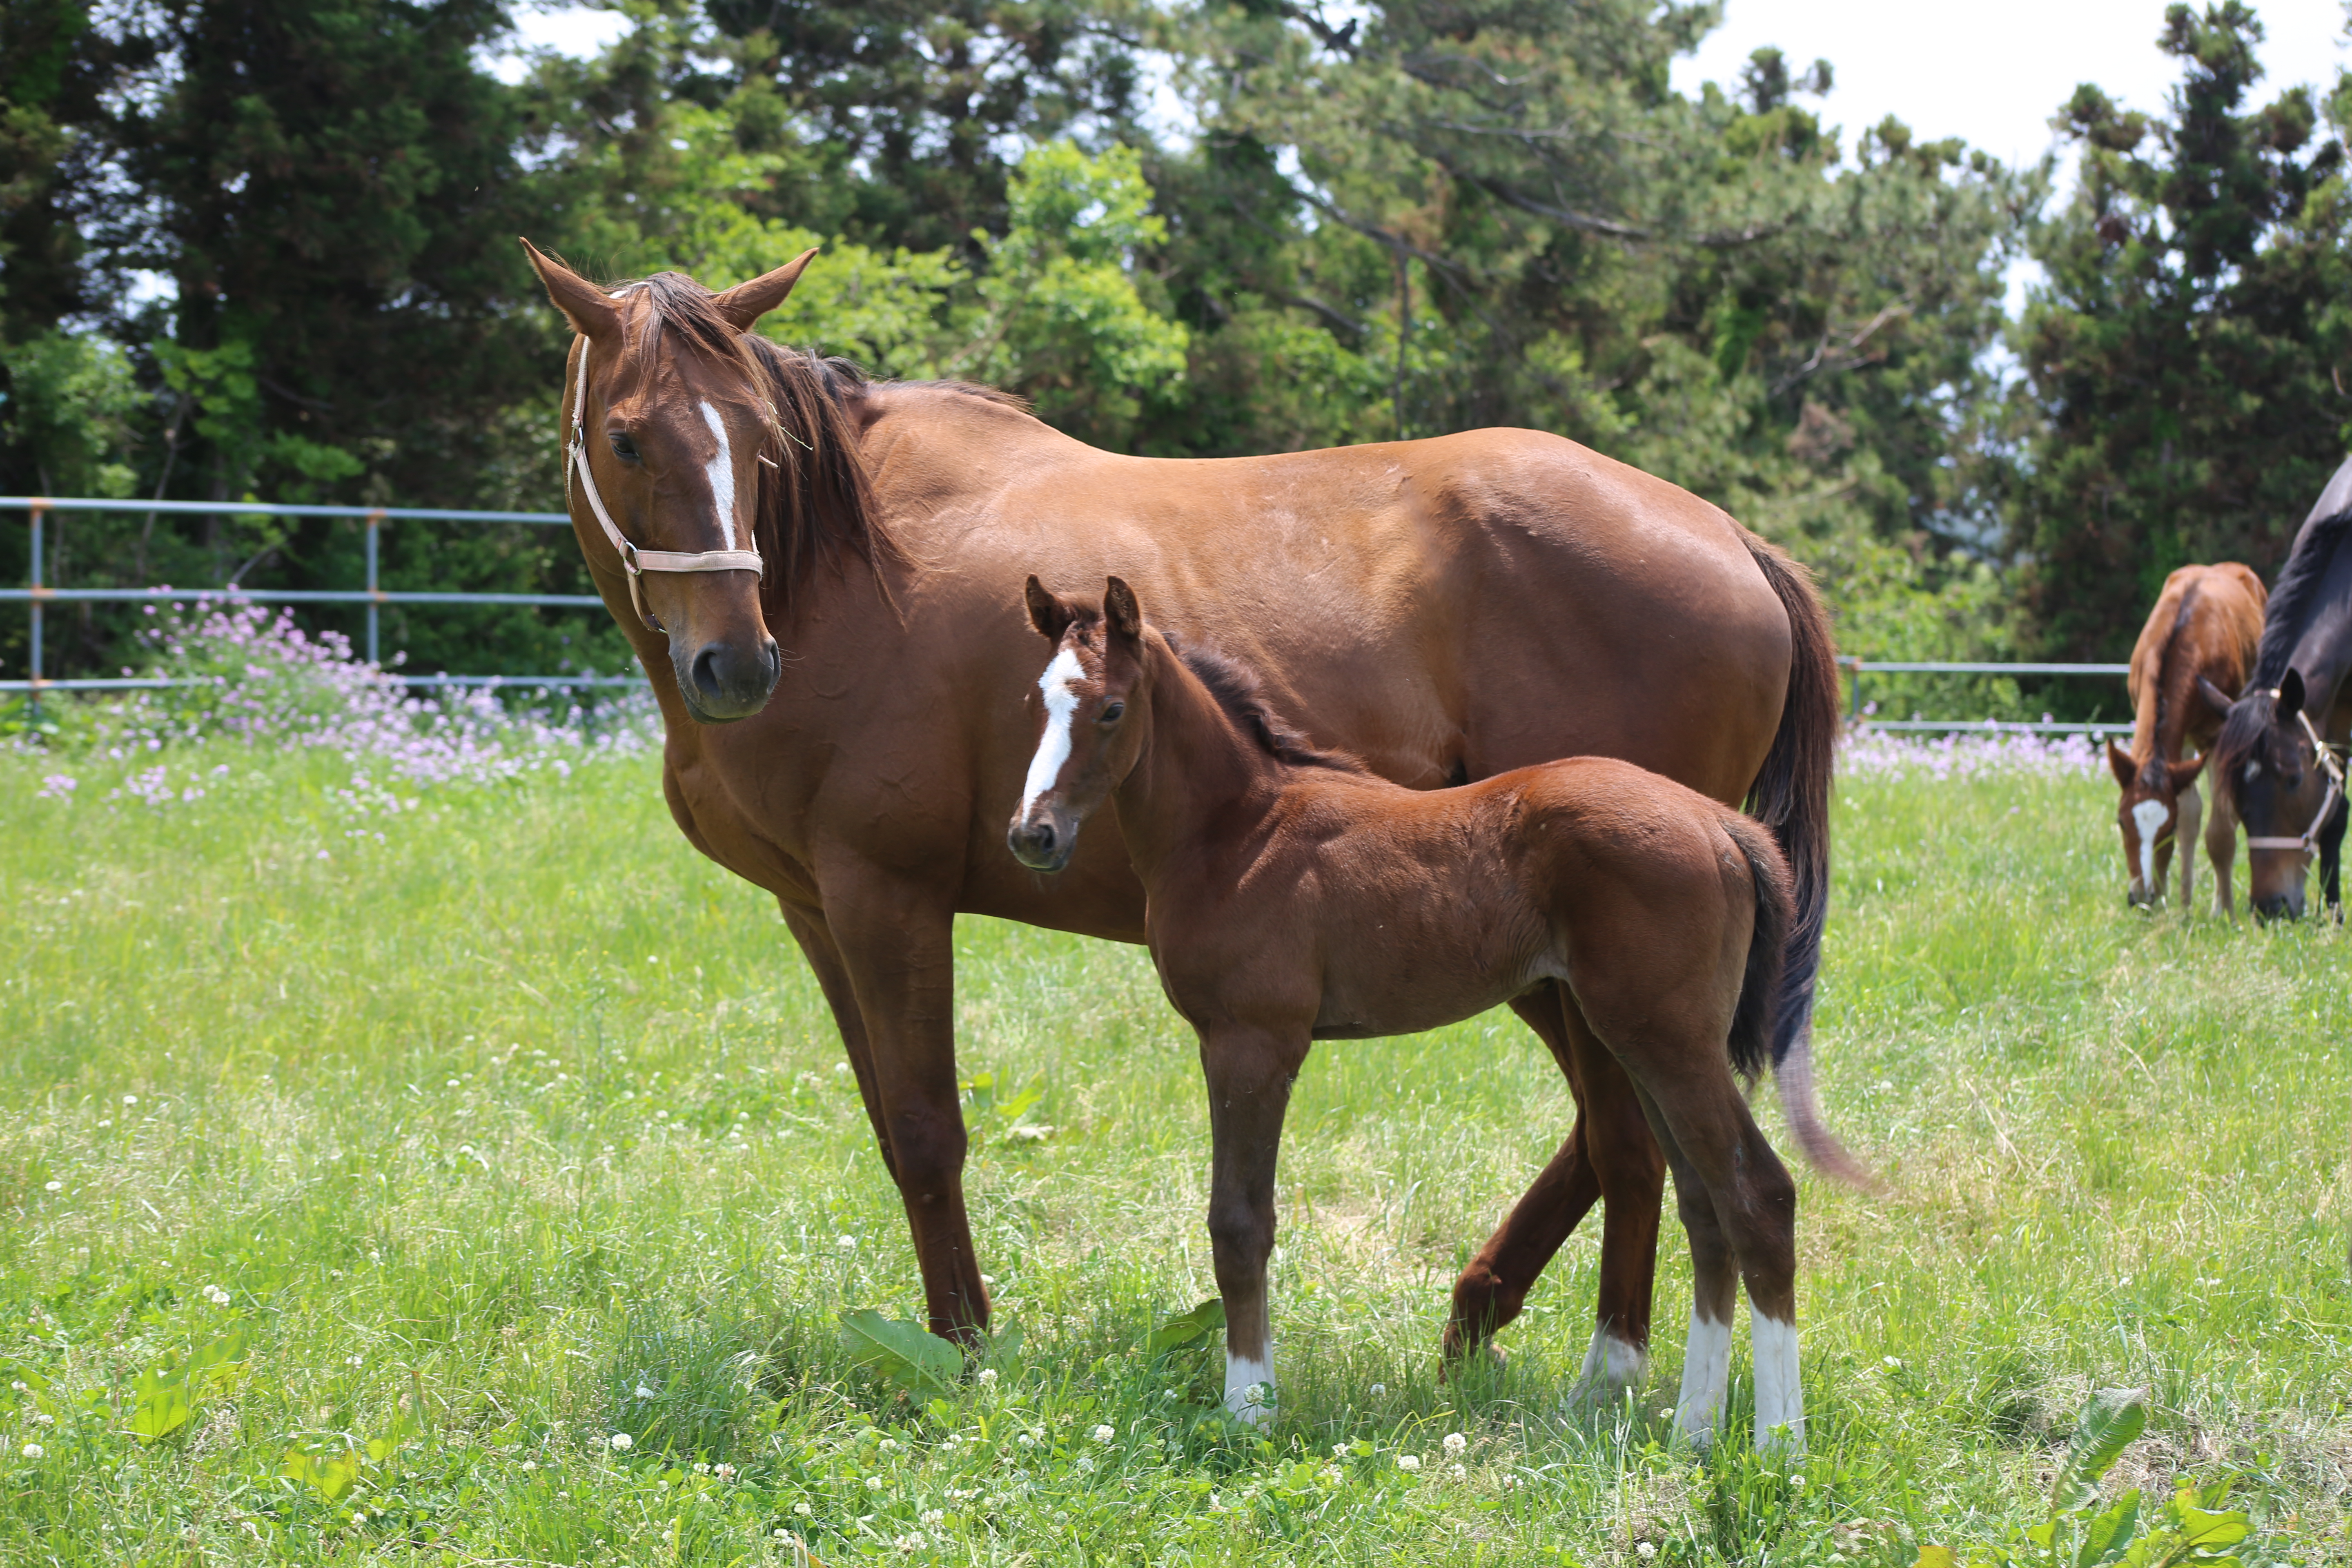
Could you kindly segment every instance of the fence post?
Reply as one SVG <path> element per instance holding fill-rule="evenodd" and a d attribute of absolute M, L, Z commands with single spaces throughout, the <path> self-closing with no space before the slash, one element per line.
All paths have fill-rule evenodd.
<path fill-rule="evenodd" d="M 379 581 L 379 537 L 383 513 L 379 510 L 369 513 L 365 522 L 365 554 L 366 584 L 369 598 L 366 613 L 366 658 L 372 667 L 381 668 L 379 643 L 379 613 L 383 597 Z"/>
<path fill-rule="evenodd" d="M 27 694 L 27 717 L 37 721 L 40 712 L 40 693 L 44 658 L 44 590 L 43 571 L 45 498 L 33 498 L 30 512 L 29 621 L 29 687 Z"/>
<path fill-rule="evenodd" d="M 1862 714 L 1861 679 L 1862 676 L 1862 661 L 1858 656 L 1843 656 L 1837 661 L 1847 668 L 1850 688 L 1850 723 L 1858 723 Z"/>

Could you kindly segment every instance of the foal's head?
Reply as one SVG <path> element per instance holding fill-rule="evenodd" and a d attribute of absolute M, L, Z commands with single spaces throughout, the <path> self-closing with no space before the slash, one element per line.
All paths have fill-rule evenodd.
<path fill-rule="evenodd" d="M 2144 764 L 2109 739 L 2106 758 L 2122 791 L 2116 817 L 2122 837 L 2127 880 L 2127 902 L 2134 907 L 2151 907 L 2159 903 L 2176 846 L 2179 795 L 2189 788 L 2206 763 L 2202 755 L 2170 763 L 2154 752 Z"/>
<path fill-rule="evenodd" d="M 1056 649 L 1039 683 L 1045 714 L 1044 732 L 1026 775 L 1024 795 L 1008 832 L 1008 845 L 1015 858 L 1034 869 L 1054 873 L 1066 867 L 1080 826 L 1132 770 L 1149 731 L 1149 659 L 1139 607 L 1131 588 L 1118 577 L 1109 577 L 1101 610 L 1053 595 L 1033 574 L 1026 583 L 1026 601 L 1033 625 Z"/>
<path fill-rule="evenodd" d="M 2211 750 L 2218 788 L 2226 788 L 2251 839 L 2289 839 L 2315 832 L 2329 795 L 2326 772 L 2300 716 L 2306 694 L 2301 673 L 2290 667 L 2277 689 L 2251 689 L 2233 705 Z M 2299 918 L 2305 913 L 2307 854 L 2300 847 L 2249 847 L 2250 903 L 2260 918 Z"/>

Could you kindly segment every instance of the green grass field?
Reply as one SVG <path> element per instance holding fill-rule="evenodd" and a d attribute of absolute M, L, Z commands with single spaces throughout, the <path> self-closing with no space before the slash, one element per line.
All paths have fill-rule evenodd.
<path fill-rule="evenodd" d="M 1204 1229 L 1205 1122 L 1192 1048 L 1139 952 L 975 920 L 961 927 L 963 1070 L 982 1075 L 969 1191 L 1006 1334 L 982 1373 L 913 1399 L 845 1352 L 839 1314 L 919 1309 L 907 1230 L 816 993 L 770 902 L 697 857 L 667 823 L 650 759 L 611 761 L 508 786 L 446 788 L 395 811 L 331 761 L 215 747 L 164 755 L 173 804 L 106 799 L 126 764 L 83 766 L 74 800 L 38 799 L 43 760 L 0 755 L 0 1552 L 9 1562 L 943 1563 L 1913 1563 L 1922 1544 L 1999 1546 L 2037 1518 L 2076 1411 L 2095 1387 L 2145 1386 L 2152 1415 L 2107 1487 L 2231 1480 L 2272 1554 L 2352 1562 L 2352 1300 L 2347 1300 L 2347 938 L 2321 924 L 2273 930 L 2126 911 L 2106 784 L 2015 779 L 1843 784 L 1819 1052 L 1831 1119 L 1890 1183 L 1882 1198 L 1804 1182 L 1800 1289 L 1812 1445 L 1801 1464 L 1762 1462 L 1738 1437 L 1701 1463 L 1669 1438 L 1688 1271 L 1670 1217 L 1651 1384 L 1625 1408 L 1562 1408 L 1590 1331 L 1597 1234 L 1574 1237 L 1506 1341 L 1508 1369 L 1473 1386 L 1438 1381 L 1434 1352 L 1451 1278 L 1565 1132 L 1571 1110 L 1547 1056 L 1507 1014 L 1420 1038 L 1319 1047 L 1290 1115 L 1276 1268 L 1282 1415 L 1263 1437 L 1203 1419 L 1220 1373 L 1205 1344 L 1147 1358 L 1146 1331 L 1213 1293 Z M 1747 1423 L 1742 1314 L 1730 1425 Z"/>

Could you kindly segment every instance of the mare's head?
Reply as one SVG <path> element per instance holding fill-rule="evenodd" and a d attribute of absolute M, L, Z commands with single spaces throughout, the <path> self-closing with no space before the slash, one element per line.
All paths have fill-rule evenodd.
<path fill-rule="evenodd" d="M 2290 667 L 2276 690 L 2252 687 L 2231 708 L 2210 752 L 2218 788 L 2229 790 L 2237 817 L 2244 824 L 2249 838 L 2294 838 L 2313 830 L 2326 797 L 2326 776 L 2299 715 L 2306 694 L 2301 674 Z M 2300 918 L 2305 911 L 2307 857 L 2299 847 L 2249 848 L 2250 903 L 2260 918 Z"/>
<path fill-rule="evenodd" d="M 2150 908 L 2160 902 L 2176 845 L 2179 795 L 2189 787 L 2206 764 L 2202 755 L 2170 763 L 2155 752 L 2142 763 L 2110 739 L 2106 745 L 2107 760 L 2122 791 L 2117 814 L 2126 872 L 2128 903 L 2135 908 Z"/>
<path fill-rule="evenodd" d="M 1008 831 L 1007 845 L 1017 860 L 1035 870 L 1055 873 L 1068 865 L 1080 827 L 1132 770 L 1149 734 L 1150 658 L 1139 606 L 1130 587 L 1117 576 L 1109 577 L 1100 609 L 1054 595 L 1032 574 L 1024 590 L 1031 622 L 1055 649 L 1038 683 L 1045 716 L 1043 734 L 1028 771 L 1023 798 Z"/>
<path fill-rule="evenodd" d="M 578 332 L 564 393 L 566 485 L 591 566 L 604 577 L 627 576 L 633 610 L 649 631 L 666 637 L 677 686 L 690 716 L 706 724 L 746 718 L 765 704 L 782 668 L 762 599 L 773 603 L 811 543 L 802 505 L 831 474 L 854 517 L 844 527 L 864 528 L 862 475 L 831 399 L 820 394 L 825 368 L 751 335 L 751 327 L 788 296 L 814 251 L 772 272 L 717 293 L 677 273 L 663 273 L 606 291 L 524 243 L 551 300 Z M 614 545 L 593 510 L 598 500 L 627 548 Z M 866 554 L 866 534 L 844 541 Z"/>

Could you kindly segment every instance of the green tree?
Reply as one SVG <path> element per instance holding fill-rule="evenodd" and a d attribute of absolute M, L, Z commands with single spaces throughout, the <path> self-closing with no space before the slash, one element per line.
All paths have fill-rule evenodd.
<path fill-rule="evenodd" d="M 2164 116 L 2124 112 L 2095 86 L 2081 86 L 2053 122 L 2081 144 L 2079 189 L 2073 204 L 2034 231 L 2032 251 L 2048 271 L 2015 332 L 2039 432 L 2025 454 L 2018 503 L 2019 538 L 2034 558 L 2028 601 L 2042 647 L 2056 656 L 2121 658 L 2168 572 L 2185 563 L 2235 559 L 2273 574 L 2305 511 L 2352 439 L 2352 410 L 2338 369 L 2352 358 L 2352 192 L 2347 189 L 2344 146 L 2352 121 L 2352 79 L 2341 77 L 2324 110 L 2299 87 L 2255 108 L 2261 22 L 2237 0 L 2169 7 L 2159 44 L 2182 68 Z"/>

